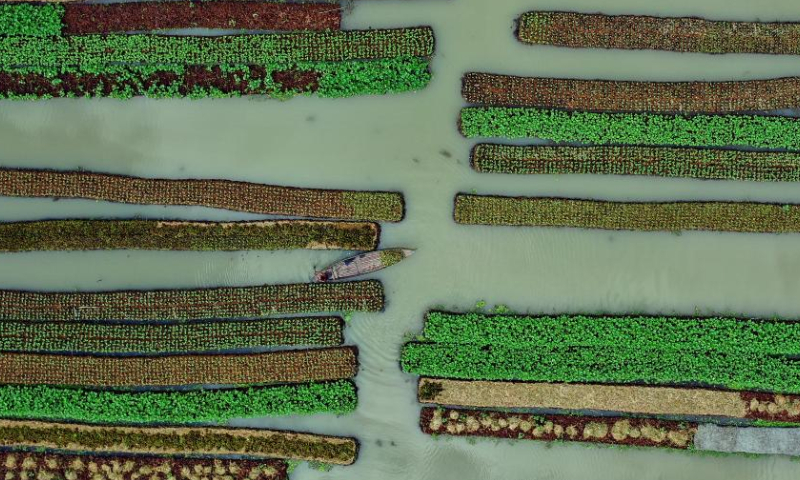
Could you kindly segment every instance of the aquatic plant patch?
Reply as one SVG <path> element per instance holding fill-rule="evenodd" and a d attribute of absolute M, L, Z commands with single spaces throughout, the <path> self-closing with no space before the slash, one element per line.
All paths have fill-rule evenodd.
<path fill-rule="evenodd" d="M 286 461 L 281 460 L 205 459 L 187 458 L 167 458 L 154 456 L 100 455 L 30 452 L 7 452 L 0 452 L 0 475 L 8 479 L 32 479 L 36 478 L 51 479 L 86 480 L 135 480 L 143 478 L 168 478 L 178 480 L 283 480 L 288 478 Z"/>
<path fill-rule="evenodd" d="M 360 95 L 379 95 L 419 90 L 426 87 L 431 77 L 430 60 L 426 58 L 400 56 L 386 59 L 337 62 L 315 62 L 271 63 L 259 65 L 222 65 L 206 66 L 162 65 L 113 65 L 100 68 L 62 67 L 31 67 L 0 70 L 0 98 L 19 100 L 31 100 L 58 97 L 106 97 L 125 99 L 140 96 L 155 98 L 225 98 L 249 95 L 263 95 L 272 98 L 285 99 L 300 95 L 313 95 L 330 98 L 339 98 Z"/>
<path fill-rule="evenodd" d="M 800 205 L 788 205 L 741 202 L 622 202 L 556 198 L 507 197 L 458 194 L 455 200 L 454 219 L 459 224 L 520 226 L 585 228 L 590 229 L 654 231 L 672 231 L 697 230 L 760 233 L 787 233 L 800 232 Z"/>
<path fill-rule="evenodd" d="M 25 321 L 55 321 L 120 320 L 143 321 L 265 317 L 270 315 L 321 312 L 380 311 L 384 305 L 384 294 L 382 284 L 376 280 L 334 283 L 288 284 L 242 287 L 225 287 L 206 289 L 172 290 L 86 292 L 35 292 L 15 290 L 0 290 L 0 320 Z"/>
<path fill-rule="evenodd" d="M 442 434 L 458 436 L 479 436 L 500 438 L 551 441 L 571 441 L 623 445 L 687 449 L 691 447 L 698 425 L 693 423 L 650 419 L 638 419 L 619 417 L 564 416 L 560 415 L 534 415 L 488 411 L 450 409 L 422 408 L 420 426 L 423 432 L 429 434 Z"/>
<path fill-rule="evenodd" d="M 294 350 L 241 354 L 192 354 L 151 357 L 133 356 L 86 356 L 20 353 L 0 353 L 0 384 L 21 385 L 45 384 L 50 385 L 128 388 L 206 385 L 253 385 L 338 380 L 355 376 L 358 367 L 357 350 L 353 347 L 333 347 L 324 349 Z"/>
<path fill-rule="evenodd" d="M 73 452 L 122 452 L 147 455 L 206 456 L 240 455 L 246 458 L 261 459 L 280 458 L 313 461 L 335 464 L 350 464 L 355 461 L 358 445 L 354 439 L 275 430 L 213 427 L 122 427 L 7 420 L 0 420 L 0 446 L 15 450 L 28 450 L 55 449 Z"/>
<path fill-rule="evenodd" d="M 563 346 L 516 348 L 499 345 L 442 344 L 413 342 L 405 344 L 401 356 L 401 365 L 404 371 L 422 376 L 472 380 L 590 383 L 705 386 L 735 390 L 751 390 L 800 394 L 800 362 L 792 357 L 762 355 L 745 352 L 733 354 L 713 351 L 683 351 L 631 348 L 624 346 L 596 348 L 587 348 Z"/>
<path fill-rule="evenodd" d="M 358 221 L 401 221 L 404 215 L 404 200 L 402 194 L 395 192 L 307 189 L 214 179 L 165 179 L 145 178 L 77 171 L 62 171 L 7 169 L 0 169 L 0 195 L 28 197 L 80 198 L 123 203 L 166 205 L 199 206 L 262 214 L 320 218 L 329 218 Z"/>
<path fill-rule="evenodd" d="M 45 221 L 0 223 L 0 251 L 9 252 L 48 250 L 99 250 L 122 249 L 165 250 L 222 250 L 226 251 L 253 250 L 316 249 L 371 250 L 378 246 L 379 226 L 373 223 L 334 222 L 293 220 L 246 222 L 198 222 L 143 220 L 53 220 Z"/>
<path fill-rule="evenodd" d="M 472 150 L 471 165 L 477 172 L 519 174 L 580 174 L 635 175 L 730 180 L 759 181 L 800 181 L 800 154 L 788 152 L 732 150 L 726 149 L 632 146 L 523 146 L 492 144 L 479 144 Z"/>
<path fill-rule="evenodd" d="M 798 108 L 800 104 L 800 78 L 794 77 L 763 80 L 708 82 L 667 82 L 592 80 L 554 78 L 526 77 L 470 72 L 462 78 L 462 95 L 468 103 L 496 106 L 521 106 L 596 111 L 682 113 L 715 113 L 780 110 Z"/>
<path fill-rule="evenodd" d="M 613 348 L 623 345 L 630 349 L 676 351 L 713 351 L 731 354 L 746 353 L 765 355 L 800 355 L 800 321 L 750 319 L 730 317 L 622 316 L 582 315 L 523 315 L 468 313 L 455 313 L 432 311 L 427 314 L 422 339 L 429 342 L 449 344 L 496 345 L 512 348 L 588 347 L 597 348 Z"/>
<path fill-rule="evenodd" d="M 63 6 L 63 34 L 80 34 L 124 32 L 192 28 L 286 31 L 295 30 L 335 30 L 341 27 L 341 7 L 334 3 L 276 3 L 256 1 L 217 1 L 210 2 L 168 1 L 153 1 L 104 4 L 68 4 Z"/>
<path fill-rule="evenodd" d="M 560 142 L 595 144 L 690 146 L 705 146 L 709 147 L 738 146 L 777 149 L 800 150 L 800 119 L 774 116 L 730 115 L 698 115 L 690 116 L 643 113 L 603 113 L 554 110 L 519 107 L 467 107 L 462 109 L 459 127 L 462 134 L 468 138 L 481 137 L 537 138 Z"/>
<path fill-rule="evenodd" d="M 22 322 L 7 321 L 0 322 L 0 351 L 8 352 L 113 353 L 139 353 L 143 354 L 172 353 L 214 352 L 262 347 L 289 346 L 334 346 L 343 344 L 344 320 L 339 317 L 291 317 L 260 320 L 240 320 L 206 321 L 183 323 L 137 323 L 89 322 Z"/>
<path fill-rule="evenodd" d="M 522 14 L 517 21 L 517 36 L 520 41 L 530 44 L 560 46 L 580 48 L 648 49 L 684 52 L 731 53 L 800 54 L 800 24 L 789 22 L 743 22 L 715 21 L 689 17 L 657 17 L 634 15 L 619 15 L 587 14 L 570 12 L 535 11 Z"/>
<path fill-rule="evenodd" d="M 0 416 L 7 418 L 92 423 L 160 424 L 224 423 L 236 418 L 250 418 L 270 416 L 325 413 L 344 414 L 352 412 L 357 407 L 357 396 L 355 384 L 348 379 L 328 382 L 317 382 L 259 387 L 170 391 L 139 391 L 133 392 L 83 389 L 40 385 L 0 385 Z"/>
<path fill-rule="evenodd" d="M 433 54 L 434 38 L 431 28 L 420 27 L 383 30 L 300 32 L 254 35 L 199 36 L 127 35 L 81 35 L 49 38 L 45 43 L 39 38 L 22 36 L 0 37 L 0 64 L 6 68 L 23 66 L 40 67 L 78 66 L 99 68 L 113 64 L 188 65 L 250 64 L 288 63 L 303 61 L 342 61 L 376 59 L 401 56 L 428 57 Z"/>

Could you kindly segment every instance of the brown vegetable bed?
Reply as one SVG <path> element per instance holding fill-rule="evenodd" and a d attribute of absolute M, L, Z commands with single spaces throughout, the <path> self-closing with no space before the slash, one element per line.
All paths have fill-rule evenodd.
<path fill-rule="evenodd" d="M 27 421 L 0 420 L 0 446 L 16 450 L 23 449 L 30 450 L 55 449 L 78 452 L 94 452 L 125 453 L 150 455 L 205 456 L 238 455 L 255 459 L 269 459 L 280 458 L 348 465 L 354 463 L 358 448 L 356 439 L 277 430 L 216 427 L 137 427 L 103 426 Z"/>
<path fill-rule="evenodd" d="M 15 452 L 0 452 L 0 477 L 7 479 L 126 480 L 171 478 L 175 480 L 280 480 L 288 478 L 286 461 L 280 460 L 239 460 L 221 459 L 167 458 L 155 456 L 97 455 L 30 452 Z"/>
<path fill-rule="evenodd" d="M 154 357 L 84 356 L 49 354 L 9 353 L 0 354 L 0 384 L 33 385 L 37 384 L 124 388 L 182 386 L 210 384 L 233 385 L 247 385 L 336 380 L 354 377 L 357 371 L 357 349 L 353 347 L 335 347 L 320 349 L 280 351 L 250 354 L 217 354 L 175 355 Z"/>
<path fill-rule="evenodd" d="M 791 109 L 800 107 L 800 78 L 795 77 L 764 80 L 713 82 L 652 82 L 520 77 L 482 73 L 467 73 L 462 80 L 462 96 L 469 103 L 498 106 L 523 106 L 598 111 L 682 113 L 692 112 L 718 113 Z"/>
<path fill-rule="evenodd" d="M 262 214 L 372 221 L 401 221 L 404 215 L 403 194 L 393 192 L 308 189 L 225 180 L 207 179 L 167 179 L 145 178 L 77 171 L 26 170 L 18 169 L 0 169 L 0 195 L 31 197 L 81 198 L 133 204 L 199 206 Z"/>
<path fill-rule="evenodd" d="M 571 441 L 623 445 L 687 449 L 692 445 L 693 437 L 697 430 L 697 424 L 684 422 L 616 417 L 604 417 L 549 415 L 535 415 L 474 410 L 423 408 L 420 419 L 420 426 L 423 432 L 429 434 L 444 434 L 458 436 L 474 436 L 549 441 Z"/>
<path fill-rule="evenodd" d="M 517 37 L 526 43 L 583 48 L 647 49 L 678 51 L 682 52 L 800 54 L 800 23 L 773 23 L 714 21 L 697 18 L 681 17 L 666 18 L 649 16 L 588 14 L 569 12 L 535 11 L 523 14 L 518 21 Z"/>
<path fill-rule="evenodd" d="M 232 0 L 234 1 L 165 1 L 118 3 L 104 5 L 75 3 L 65 5 L 63 19 L 63 34 L 88 34 L 190 28 L 209 28 L 282 31 L 297 30 L 322 30 L 339 29 L 341 24 L 341 9 L 338 4 L 324 3 L 271 3 Z"/>
<path fill-rule="evenodd" d="M 757 392 L 741 392 L 741 397 L 747 408 L 747 418 L 770 421 L 796 422 L 800 421 L 800 396 Z"/>

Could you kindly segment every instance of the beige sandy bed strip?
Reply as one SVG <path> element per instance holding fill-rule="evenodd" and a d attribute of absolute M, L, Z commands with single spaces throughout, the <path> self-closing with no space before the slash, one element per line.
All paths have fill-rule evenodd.
<path fill-rule="evenodd" d="M 520 383 L 508 382 L 468 381 L 420 378 L 420 392 L 438 383 L 443 389 L 430 401 L 420 394 L 420 402 L 456 406 L 508 408 L 532 408 L 578 410 L 590 410 L 661 415 L 747 417 L 747 408 L 739 392 L 722 391 L 694 388 L 683 388 L 581 384 Z"/>
<path fill-rule="evenodd" d="M 241 455 L 252 458 L 284 458 L 340 464 L 351 464 L 355 459 L 357 445 L 352 438 L 326 436 L 270 430 L 211 427 L 126 427 L 85 425 L 27 421 L 0 420 L 0 446 L 16 449 L 54 449 L 70 451 L 109 452 L 121 452 L 138 454 L 215 456 L 220 455 Z"/>

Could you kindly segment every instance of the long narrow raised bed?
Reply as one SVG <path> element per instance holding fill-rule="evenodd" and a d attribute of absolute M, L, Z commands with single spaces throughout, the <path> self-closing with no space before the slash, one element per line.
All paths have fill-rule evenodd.
<path fill-rule="evenodd" d="M 56 67 L 87 65 L 97 68 L 114 64 L 158 64 L 199 65 L 288 63 L 306 61 L 323 61 L 330 62 L 375 59 L 403 56 L 428 57 L 433 54 L 434 40 L 432 29 L 426 27 L 413 28 L 312 32 L 299 32 L 257 35 L 203 36 L 129 35 L 86 35 L 49 38 L 46 42 L 38 38 L 20 36 L 0 37 L 0 64 L 6 68 L 23 66 Z"/>
<path fill-rule="evenodd" d="M 27 100 L 57 97 L 109 97 L 124 99 L 140 96 L 155 98 L 223 98 L 250 95 L 262 95 L 273 98 L 285 99 L 298 95 L 314 95 L 331 98 L 349 97 L 359 95 L 379 95 L 419 90 L 426 87 L 431 78 L 430 60 L 424 57 L 399 56 L 390 58 L 336 62 L 268 62 L 260 64 L 192 65 L 107 65 L 100 68 L 91 65 L 52 67 L 25 67 L 0 70 L 0 98 Z"/>
<path fill-rule="evenodd" d="M 411 342 L 402 347 L 401 366 L 406 372 L 422 376 L 472 380 L 623 384 L 654 385 L 688 385 L 732 389 L 800 394 L 800 364 L 792 357 L 763 355 L 745 352 L 741 354 L 690 350 L 684 351 L 630 348 L 625 346 L 596 348 L 564 347 L 559 346 L 518 348 L 496 345 L 444 344 Z"/>
<path fill-rule="evenodd" d="M 781 233 L 800 232 L 800 206 L 762 203 L 731 202 L 622 202 L 551 198 L 483 196 L 467 194 L 457 194 L 455 201 L 454 219 L 457 223 L 465 224 L 581 228 L 590 229 L 660 231 L 702 230 L 757 233 Z"/>
<path fill-rule="evenodd" d="M 353 377 L 357 371 L 357 350 L 353 347 L 332 347 L 323 349 L 278 351 L 262 353 L 236 354 L 213 354 L 175 355 L 154 357 L 86 356 L 21 353 L 10 353 L 0 354 L 0 384 L 28 385 L 43 384 L 52 385 L 129 388 L 205 385 L 213 384 L 226 385 L 253 385 L 337 380 Z"/>
<path fill-rule="evenodd" d="M 265 459 L 259 460 L 196 458 L 169 458 L 150 455 L 136 456 L 115 454 L 109 455 L 93 455 L 47 452 L 34 452 L 6 451 L 0 453 L 0 463 L 6 479 L 58 479 L 81 480 L 135 480 L 143 478 L 170 478 L 187 480 L 200 472 L 212 472 L 207 478 L 211 480 L 232 479 L 267 480 L 284 480 L 288 478 L 286 461 L 281 460 Z"/>
<path fill-rule="evenodd" d="M 46 250 L 99 250 L 122 249 L 165 250 L 222 250 L 227 251 L 246 250 L 319 249 L 372 250 L 377 247 L 380 226 L 372 223 L 337 222 L 293 220 L 246 222 L 202 222 L 139 220 L 52 220 L 46 221 L 0 223 L 0 251 L 11 252 Z"/>
<path fill-rule="evenodd" d="M 356 409 L 357 399 L 356 387 L 350 379 L 336 381 L 279 385 L 273 386 L 224 389 L 145 391 L 98 390 L 40 385 L 0 385 L 0 417 L 21 419 L 93 423 L 162 424 L 224 423 L 236 418 L 251 418 L 269 416 L 326 413 L 347 414 Z"/>
<path fill-rule="evenodd" d="M 735 146 L 795 150 L 800 150 L 800 120 L 788 117 L 740 115 L 671 115 L 648 113 L 603 113 L 541 109 L 524 107 L 467 107 L 462 109 L 459 126 L 462 134 L 468 138 L 481 137 L 538 138 L 561 142 L 596 144 L 694 146 L 716 147 Z"/>
<path fill-rule="evenodd" d="M 528 174 L 572 174 L 637 175 L 710 179 L 757 181 L 800 181 L 800 154 L 787 152 L 731 150 L 725 149 L 631 146 L 589 146 L 583 147 L 561 146 L 524 146 L 489 144 L 479 144 L 472 150 L 471 163 L 475 171 L 487 173 Z"/>
<path fill-rule="evenodd" d="M 206 179 L 167 179 L 145 178 L 77 171 L 65 171 L 0 169 L 0 195 L 30 197 L 79 198 L 138 204 L 199 206 L 262 214 L 368 221 L 401 221 L 404 214 L 403 194 L 392 192 L 307 189 L 224 180 Z"/>
<path fill-rule="evenodd" d="M 686 113 L 713 113 L 767 111 L 798 108 L 800 104 L 800 78 L 794 77 L 763 80 L 708 82 L 669 82 L 594 80 L 513 76 L 471 72 L 462 78 L 462 95 L 468 103 L 496 106 L 521 106 L 596 111 Z"/>
<path fill-rule="evenodd" d="M 104 4 L 86 4 L 78 3 L 62 5 L 53 4 L 39 5 L 26 3 L 0 4 L 0 34 L 48 37 L 70 34 L 113 33 L 192 28 L 212 28 L 232 30 L 262 30 L 279 31 L 302 30 L 334 30 L 339 28 L 341 23 L 341 9 L 338 4 L 324 3 L 291 3 L 219 0 L 211 2 L 165 1 L 153 1 Z"/>
<path fill-rule="evenodd" d="M 740 392 L 703 388 L 681 387 L 683 388 L 630 385 L 575 384 L 557 383 L 497 382 L 470 380 L 458 380 L 423 377 L 419 381 L 418 396 L 419 402 L 460 407 L 593 411 L 615 412 L 648 416 L 654 415 L 726 417 L 736 419 L 793 422 L 800 420 L 800 396 L 760 392 Z"/>
<path fill-rule="evenodd" d="M 426 341 L 444 344 L 496 345 L 511 348 L 589 347 L 594 348 L 614 348 L 620 346 L 633 349 L 675 351 L 712 351 L 732 354 L 743 353 L 765 355 L 785 355 L 792 356 L 800 354 L 800 322 L 793 320 L 772 320 L 729 317 L 695 317 L 624 315 L 620 316 L 567 314 L 559 315 L 529 315 L 466 313 L 431 311 L 426 316 L 422 338 Z"/>
<path fill-rule="evenodd" d="M 729 53 L 800 54 L 800 24 L 788 22 L 742 22 L 716 21 L 685 17 L 656 17 L 632 15 L 620 15 L 616 16 L 567 12 L 537 11 L 523 14 L 518 20 L 517 37 L 524 43 L 584 48 L 651 49 L 686 52 Z"/>
<path fill-rule="evenodd" d="M 289 284 L 246 287 L 224 287 L 207 289 L 91 292 L 35 292 L 15 290 L 0 290 L 0 320 L 31 321 L 126 320 L 140 321 L 260 317 L 279 314 L 350 311 L 380 311 L 385 303 L 382 284 L 377 281 L 366 281 L 335 283 Z"/>
<path fill-rule="evenodd" d="M 695 423 L 648 419 L 636 419 L 620 417 L 565 416 L 561 415 L 536 415 L 486 411 L 450 409 L 422 408 L 420 426 L 424 433 L 460 436 L 474 436 L 549 441 L 569 441 L 623 445 L 686 449 L 691 447 L 698 427 Z"/>
<path fill-rule="evenodd" d="M 354 462 L 358 447 L 354 439 L 348 438 L 261 429 L 206 427 L 120 427 L 6 420 L 0 420 L 0 446 L 16 449 L 55 449 L 76 452 L 122 452 L 149 455 L 203 456 L 240 455 L 246 458 L 263 459 L 280 458 L 315 461 L 336 464 L 350 464 Z"/>
<path fill-rule="evenodd" d="M 61 352 L 84 353 L 185 353 L 210 352 L 262 347 L 289 346 L 335 346 L 343 343 L 343 318 L 330 317 L 307 317 L 273 318 L 261 320 L 222 320 L 181 323 L 148 323 L 76 322 L 26 322 L 6 321 L 0 322 L 0 352 Z"/>

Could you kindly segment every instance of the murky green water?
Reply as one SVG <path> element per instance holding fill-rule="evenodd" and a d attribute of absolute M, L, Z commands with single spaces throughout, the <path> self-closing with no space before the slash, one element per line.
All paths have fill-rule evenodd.
<path fill-rule="evenodd" d="M 455 226 L 451 218 L 453 195 L 458 191 L 507 194 L 562 195 L 616 199 L 728 199 L 800 202 L 800 186 L 635 178 L 565 177 L 513 177 L 474 174 L 467 165 L 470 142 L 459 137 L 454 126 L 460 106 L 459 77 L 467 69 L 533 75 L 667 80 L 757 78 L 800 74 L 799 58 L 737 55 L 721 56 L 651 52 L 575 51 L 518 45 L 512 37 L 513 17 L 532 8 L 592 11 L 602 8 L 596 1 L 476 0 L 360 0 L 346 21 L 347 28 L 432 24 L 438 34 L 434 81 L 425 92 L 391 97 L 344 100 L 298 99 L 285 103 L 255 99 L 186 101 L 58 100 L 34 103 L 0 102 L 0 164 L 6 166 L 74 168 L 149 176 L 230 178 L 271 183 L 326 187 L 398 189 L 405 192 L 408 204 L 407 221 L 384 228 L 384 245 L 417 247 L 417 255 L 380 275 L 389 296 L 385 314 L 354 316 L 347 338 L 361 347 L 360 406 L 356 414 L 343 418 L 315 417 L 247 422 L 253 425 L 287 427 L 360 437 L 363 447 L 357 465 L 320 474 L 301 466 L 294 479 L 476 480 L 603 479 L 777 480 L 799 478 L 800 463 L 788 459 L 703 456 L 658 451 L 482 441 L 472 445 L 462 439 L 431 439 L 418 432 L 414 379 L 399 372 L 397 358 L 404 333 L 420 329 L 424 310 L 434 306 L 468 310 L 480 299 L 531 312 L 611 312 L 692 313 L 722 312 L 749 315 L 800 316 L 800 236 L 692 233 L 682 235 L 593 232 Z M 0 284 L 3 288 L 82 289 L 185 287 L 307 281 L 314 266 L 338 257 L 330 252 L 226 253 L 80 252 L 0 255 Z M 800 8 L 795 0 L 676 0 L 649 5 L 633 0 L 602 1 L 605 13 L 697 15 L 723 19 L 800 20 Z M 256 218 L 205 209 L 124 206 L 82 201 L 0 199 L 0 220 L 70 217 Z"/>

